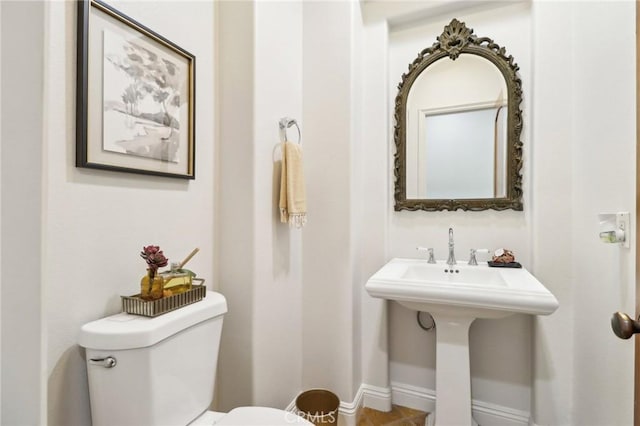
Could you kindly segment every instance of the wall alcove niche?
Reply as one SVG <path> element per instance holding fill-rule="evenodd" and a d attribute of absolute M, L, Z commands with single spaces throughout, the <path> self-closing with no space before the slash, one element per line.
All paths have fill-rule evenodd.
<path fill-rule="evenodd" d="M 395 121 L 394 138 L 396 149 L 394 161 L 395 191 L 395 210 L 424 210 L 428 211 L 449 210 L 523 210 L 522 197 L 522 143 L 520 139 L 522 128 L 522 84 L 517 74 L 518 66 L 511 55 L 507 56 L 505 49 L 487 37 L 478 37 L 463 23 L 453 18 L 432 46 L 421 51 L 402 76 L 395 102 Z"/>

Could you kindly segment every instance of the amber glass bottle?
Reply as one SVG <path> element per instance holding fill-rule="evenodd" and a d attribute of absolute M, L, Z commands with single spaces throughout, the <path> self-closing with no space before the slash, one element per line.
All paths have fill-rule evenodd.
<path fill-rule="evenodd" d="M 148 273 L 141 280 L 141 288 L 140 297 L 144 300 L 155 300 L 163 297 L 163 289 L 164 281 L 161 275 L 157 274 L 154 270 L 148 268 Z"/>

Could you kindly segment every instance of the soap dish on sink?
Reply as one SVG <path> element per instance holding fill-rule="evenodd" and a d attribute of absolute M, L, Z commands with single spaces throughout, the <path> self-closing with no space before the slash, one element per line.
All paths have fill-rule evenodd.
<path fill-rule="evenodd" d="M 518 262 L 506 262 L 508 263 L 503 262 L 487 261 L 488 265 L 491 267 L 513 268 L 522 268 L 522 265 Z"/>

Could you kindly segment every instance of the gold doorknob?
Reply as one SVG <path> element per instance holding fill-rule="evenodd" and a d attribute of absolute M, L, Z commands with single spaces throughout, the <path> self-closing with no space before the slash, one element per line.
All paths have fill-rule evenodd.
<path fill-rule="evenodd" d="M 636 333 L 640 333 L 640 321 L 633 319 L 626 314 L 621 312 L 617 312 L 612 315 L 611 321 L 611 325 L 614 332 L 619 338 L 624 339 L 629 339 L 632 335 Z"/>

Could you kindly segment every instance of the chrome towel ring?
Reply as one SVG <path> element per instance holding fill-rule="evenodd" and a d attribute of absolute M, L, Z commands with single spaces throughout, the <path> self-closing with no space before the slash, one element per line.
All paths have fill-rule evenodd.
<path fill-rule="evenodd" d="M 298 132 L 298 144 L 301 144 L 301 133 L 300 129 L 296 120 L 288 117 L 284 117 L 280 119 L 279 124 L 280 129 L 284 132 L 284 138 L 285 142 L 288 141 L 287 136 L 287 129 L 295 125 L 296 128 Z"/>

